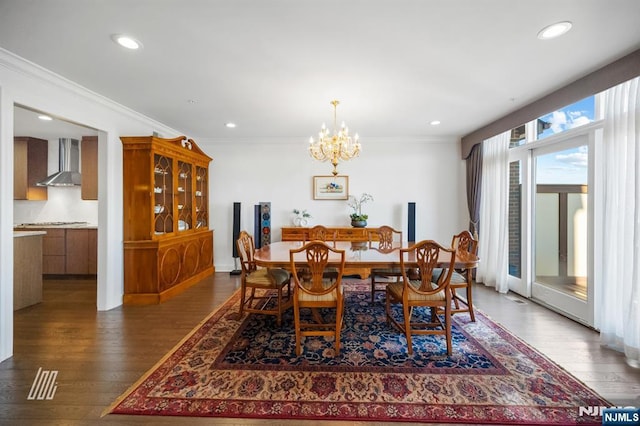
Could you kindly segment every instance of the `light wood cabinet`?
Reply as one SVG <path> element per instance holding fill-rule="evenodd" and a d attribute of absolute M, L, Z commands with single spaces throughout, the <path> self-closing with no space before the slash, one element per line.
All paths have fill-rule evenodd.
<path fill-rule="evenodd" d="M 145 137 L 120 137 L 123 144 L 124 219 L 124 304 L 142 304 L 159 303 L 178 293 L 214 272 L 213 259 L 213 231 L 209 230 L 208 167 L 211 159 L 192 141 L 183 136 L 171 140 L 146 135 Z"/>
<path fill-rule="evenodd" d="M 328 227 L 329 231 L 337 230 L 336 241 L 369 242 L 368 231 L 373 230 L 377 230 L 377 228 L 335 227 Z M 282 241 L 309 241 L 309 227 L 281 227 L 282 237 Z M 346 268 L 344 272 L 345 275 L 358 275 L 363 279 L 367 278 L 370 274 L 370 268 Z M 372 239 L 377 240 L 377 236 Z"/>
<path fill-rule="evenodd" d="M 336 230 L 337 232 L 336 240 L 339 241 L 368 242 L 368 231 L 377 230 L 377 228 L 366 228 L 344 227 L 327 227 L 331 231 Z M 282 241 L 307 241 L 310 227 L 281 227 L 282 235 Z"/>
<path fill-rule="evenodd" d="M 42 274 L 47 275 L 97 275 L 97 228 L 56 228 L 44 227 L 40 228 L 31 226 L 27 228 L 21 227 L 14 228 L 17 230 L 42 231 L 46 233 L 42 238 Z"/>
<path fill-rule="evenodd" d="M 47 177 L 48 155 L 48 141 L 31 137 L 14 137 L 14 200 L 46 200 L 48 194 L 47 187 L 40 187 L 35 184 Z"/>
<path fill-rule="evenodd" d="M 36 233 L 18 233 L 23 235 L 17 236 L 14 233 L 14 263 L 13 294 L 13 309 L 16 310 L 42 302 L 42 259 L 43 235 L 33 235 Z"/>
<path fill-rule="evenodd" d="M 84 200 L 98 200 L 98 136 L 83 136 L 81 143 L 81 198 Z"/>
<path fill-rule="evenodd" d="M 43 238 L 43 274 L 50 274 L 61 275 L 66 273 L 66 233 L 65 229 L 43 229 L 40 229 L 48 233 Z"/>
<path fill-rule="evenodd" d="M 65 274 L 92 275 L 97 274 L 97 229 L 66 229 L 65 248 Z"/>
<path fill-rule="evenodd" d="M 97 252 L 98 242 L 97 229 L 90 229 L 88 233 L 88 246 L 89 246 L 87 263 L 89 274 L 93 275 L 97 275 L 98 269 L 98 259 Z"/>

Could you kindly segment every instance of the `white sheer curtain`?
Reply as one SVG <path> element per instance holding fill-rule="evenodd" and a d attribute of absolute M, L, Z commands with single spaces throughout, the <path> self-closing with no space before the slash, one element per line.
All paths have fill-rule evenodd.
<path fill-rule="evenodd" d="M 508 194 L 509 174 L 509 153 L 510 131 L 504 133 L 486 140 L 482 142 L 483 155 L 479 230 L 480 230 L 478 251 L 480 259 L 476 274 L 476 280 L 496 289 L 499 293 L 506 293 L 508 289 Z"/>
<path fill-rule="evenodd" d="M 636 367 L 640 367 L 640 104 L 640 77 L 605 91 L 604 95 L 605 123 L 603 138 L 604 202 L 603 232 L 604 238 L 603 256 L 601 260 L 602 282 L 596 300 L 596 326 L 600 329 L 601 343 L 625 353 L 628 363 Z"/>

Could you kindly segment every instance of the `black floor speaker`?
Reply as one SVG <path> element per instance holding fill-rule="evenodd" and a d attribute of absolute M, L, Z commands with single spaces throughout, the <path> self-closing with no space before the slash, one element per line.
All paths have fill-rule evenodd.
<path fill-rule="evenodd" d="M 262 244 L 261 236 L 261 232 L 260 209 L 260 205 L 258 204 L 254 206 L 254 244 L 256 249 L 261 248 Z"/>
<path fill-rule="evenodd" d="M 237 268 L 238 251 L 237 248 L 237 239 L 239 238 L 240 228 L 240 215 L 241 203 L 237 202 L 233 202 L 233 223 L 232 250 L 234 261 L 234 269 L 229 273 L 232 275 L 241 275 L 241 270 Z"/>
<path fill-rule="evenodd" d="M 408 205 L 408 231 L 407 233 L 408 241 L 415 242 L 415 202 L 409 202 Z"/>

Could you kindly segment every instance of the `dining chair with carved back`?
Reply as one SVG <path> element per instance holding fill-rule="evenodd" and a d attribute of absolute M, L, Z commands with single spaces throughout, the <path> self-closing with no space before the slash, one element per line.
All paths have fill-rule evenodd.
<path fill-rule="evenodd" d="M 396 243 L 402 242 L 402 232 L 386 225 L 374 229 L 367 230 L 369 244 L 369 248 L 377 250 L 386 253 L 390 252 L 397 249 Z M 403 274 L 399 267 L 392 267 L 388 268 L 372 268 L 370 272 L 371 298 L 372 305 L 375 300 L 375 292 L 384 292 L 386 288 L 379 288 L 376 284 L 383 283 L 386 285 L 389 281 L 376 281 L 376 278 L 395 278 L 397 282 Z"/>
<path fill-rule="evenodd" d="M 448 356 L 452 354 L 451 322 L 452 298 L 449 286 L 451 277 L 455 263 L 455 249 L 447 248 L 432 240 L 423 240 L 407 248 L 399 249 L 400 263 L 402 281 L 388 284 L 386 288 L 386 314 L 387 320 L 405 334 L 409 355 L 413 353 L 412 335 L 436 334 L 445 336 Z M 435 278 L 434 270 L 438 264 L 438 259 L 442 252 L 448 252 L 450 256 L 450 261 L 445 273 L 441 273 Z M 418 272 L 417 279 L 412 279 L 407 272 L 409 261 L 412 269 L 415 265 Z M 392 308 L 393 304 L 401 304 L 402 318 L 396 318 Z M 423 310 L 417 311 L 421 307 L 431 309 L 426 318 L 420 315 L 427 315 Z M 437 314 L 439 309 L 443 311 L 442 315 Z"/>
<path fill-rule="evenodd" d="M 241 264 L 241 298 L 239 311 L 240 318 L 246 312 L 251 313 L 272 315 L 276 316 L 278 326 L 282 325 L 282 313 L 293 305 L 290 274 L 287 270 L 279 268 L 266 268 L 258 267 L 254 260 L 255 245 L 253 237 L 244 230 L 239 233 L 236 243 Z M 274 297 L 275 291 L 275 306 L 271 301 Z M 247 298 L 247 290 L 251 291 Z M 285 286 L 287 290 L 285 295 L 284 291 Z"/>
<path fill-rule="evenodd" d="M 296 249 L 291 249 L 289 254 L 290 266 L 292 271 L 293 289 L 294 320 L 296 337 L 296 354 L 300 355 L 302 351 L 301 341 L 303 336 L 333 336 L 335 340 L 335 352 L 339 355 L 340 347 L 340 336 L 342 325 L 344 304 L 343 295 L 342 278 L 345 262 L 345 251 L 337 249 L 321 241 L 311 241 Z M 336 279 L 328 279 L 325 275 L 330 256 L 337 256 L 338 262 Z M 298 272 L 301 259 L 295 257 L 300 253 L 304 253 L 305 265 L 311 276 L 302 278 Z M 311 308 L 311 317 L 301 315 L 301 309 Z M 335 315 L 327 314 L 326 309 L 335 310 Z M 325 314 L 323 319 L 323 309 L 325 310 Z"/>
<path fill-rule="evenodd" d="M 458 268 L 453 270 L 450 287 L 452 294 L 452 300 L 455 307 L 452 310 L 452 314 L 468 312 L 472 322 L 475 322 L 475 316 L 473 308 L 473 300 L 472 295 L 473 291 L 473 272 L 475 268 Z M 478 248 L 478 240 L 474 238 L 470 231 L 464 230 L 452 237 L 451 247 L 455 249 L 459 254 L 464 253 L 470 253 L 477 256 Z M 464 291 L 465 295 L 464 300 L 456 290 Z M 439 273 L 443 269 L 438 269 L 434 273 Z"/>
<path fill-rule="evenodd" d="M 452 297 L 456 307 L 451 313 L 469 312 L 471 321 L 475 322 L 475 317 L 473 307 L 472 292 L 473 274 L 474 268 L 466 268 L 462 269 L 456 269 L 453 274 L 451 280 Z M 478 251 L 478 241 L 467 229 L 452 237 L 452 247 L 458 252 L 466 252 L 477 255 Z M 461 298 L 456 292 L 457 289 L 465 289 L 466 301 Z M 461 303 L 467 306 L 460 306 Z"/>
<path fill-rule="evenodd" d="M 319 241 L 328 242 L 332 243 L 334 247 L 336 242 L 337 236 L 337 229 L 330 229 L 322 225 L 315 225 L 309 229 L 308 234 L 308 238 L 303 242 L 315 241 Z M 325 272 L 325 278 L 329 278 L 334 279 L 337 274 L 336 268 L 327 268 Z M 309 274 L 303 267 L 299 272 L 308 278 Z"/>
<path fill-rule="evenodd" d="M 335 243 L 337 238 L 337 229 L 330 229 L 322 225 L 316 225 L 309 229 L 308 234 L 308 239 L 304 242 L 311 241 L 321 241 Z"/>

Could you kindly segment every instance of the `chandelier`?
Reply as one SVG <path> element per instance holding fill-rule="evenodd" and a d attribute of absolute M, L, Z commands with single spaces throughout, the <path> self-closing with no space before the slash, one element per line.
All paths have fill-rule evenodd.
<path fill-rule="evenodd" d="M 334 100 L 330 102 L 334 109 L 334 126 L 332 135 L 323 122 L 317 141 L 315 141 L 312 136 L 309 141 L 309 153 L 315 159 L 323 162 L 330 161 L 333 166 L 333 176 L 338 175 L 337 167 L 339 160 L 346 161 L 358 156 L 361 148 L 357 133 L 352 139 L 348 134 L 349 130 L 343 121 L 340 128 L 341 129 L 337 130 L 337 110 L 338 100 Z"/>

